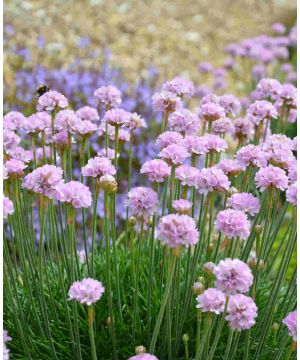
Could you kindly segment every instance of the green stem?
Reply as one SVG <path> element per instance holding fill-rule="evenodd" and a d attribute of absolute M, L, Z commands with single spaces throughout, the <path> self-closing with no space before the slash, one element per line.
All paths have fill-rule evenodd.
<path fill-rule="evenodd" d="M 91 344 L 92 354 L 92 358 L 93 360 L 97 360 L 97 356 L 95 343 L 94 332 L 94 306 L 92 305 L 88 307 L 88 314 L 89 332 L 90 340 Z"/>

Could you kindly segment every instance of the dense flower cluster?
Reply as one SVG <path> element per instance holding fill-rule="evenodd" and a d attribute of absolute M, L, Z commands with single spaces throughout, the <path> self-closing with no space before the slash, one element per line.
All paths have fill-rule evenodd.
<path fill-rule="evenodd" d="M 74 282 L 71 286 L 68 293 L 69 296 L 69 300 L 75 300 L 81 303 L 81 304 L 85 304 L 89 306 L 97 302 L 102 296 L 105 290 L 102 284 L 102 283 L 97 280 L 90 278 L 86 278 L 82 280 Z"/>

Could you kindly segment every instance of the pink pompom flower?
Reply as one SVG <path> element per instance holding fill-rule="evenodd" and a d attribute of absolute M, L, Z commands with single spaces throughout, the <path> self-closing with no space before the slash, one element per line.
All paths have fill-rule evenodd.
<path fill-rule="evenodd" d="M 21 141 L 21 138 L 17 134 L 10 130 L 6 129 L 4 129 L 3 134 L 3 147 L 5 152 L 7 153 L 17 147 Z"/>
<path fill-rule="evenodd" d="M 183 145 L 177 144 L 171 144 L 164 148 L 159 152 L 158 156 L 165 160 L 168 163 L 174 166 L 176 166 L 181 165 L 184 161 L 184 160 L 190 156 L 186 149 Z"/>
<path fill-rule="evenodd" d="M 196 186 L 197 182 L 197 179 L 199 175 L 199 171 L 197 168 L 187 165 L 182 165 L 178 167 L 177 166 L 175 173 L 175 178 L 179 180 L 180 181 L 182 186 L 187 186 L 189 187 Z"/>
<path fill-rule="evenodd" d="M 183 139 L 183 143 L 188 152 L 192 155 L 192 154 L 199 155 L 203 155 L 207 153 L 206 141 L 204 137 L 202 136 L 192 135 L 188 135 Z"/>
<path fill-rule="evenodd" d="M 207 103 L 203 103 L 198 110 L 198 114 L 200 118 L 205 120 L 208 121 L 215 121 L 221 118 L 226 117 L 226 115 L 223 107 L 216 103 L 212 102 L 205 102 Z"/>
<path fill-rule="evenodd" d="M 101 119 L 100 118 L 97 109 L 94 108 L 89 106 L 86 106 L 82 107 L 76 111 L 76 114 L 81 120 L 86 121 L 86 120 L 89 121 L 96 122 Z"/>
<path fill-rule="evenodd" d="M 197 303 L 196 308 L 200 308 L 203 312 L 211 312 L 217 314 L 217 315 L 223 312 L 225 307 L 226 298 L 225 294 L 221 291 L 217 289 L 213 288 L 209 288 L 206 290 L 196 298 Z"/>
<path fill-rule="evenodd" d="M 181 245 L 186 247 L 194 245 L 198 243 L 199 239 L 199 233 L 196 227 L 194 219 L 186 215 L 173 214 L 169 214 L 161 218 L 159 224 L 159 231 L 158 236 L 162 241 L 162 245 L 167 245 L 171 248 L 176 248 Z"/>
<path fill-rule="evenodd" d="M 188 215 L 189 214 L 193 204 L 189 201 L 185 199 L 180 199 L 178 200 L 174 200 L 172 204 L 173 207 L 178 214 L 184 214 Z"/>
<path fill-rule="evenodd" d="M 3 128 L 6 129 L 11 130 L 13 131 L 18 130 L 23 128 L 26 121 L 26 117 L 21 113 L 17 111 L 12 111 L 3 116 Z"/>
<path fill-rule="evenodd" d="M 287 188 L 286 193 L 286 198 L 288 202 L 295 206 L 297 206 L 297 185 L 298 184 L 294 183 Z"/>
<path fill-rule="evenodd" d="M 287 326 L 289 333 L 290 336 L 292 336 L 294 341 L 297 341 L 297 310 L 295 310 L 291 312 L 282 320 L 283 324 Z"/>
<path fill-rule="evenodd" d="M 180 97 L 184 95 L 193 96 L 195 91 L 194 85 L 193 85 L 192 81 L 180 76 L 179 76 L 163 84 L 162 89 L 164 91 L 166 91 L 174 93 L 178 96 L 180 96 Z"/>
<path fill-rule="evenodd" d="M 116 170 L 110 159 L 106 158 L 108 157 L 100 156 L 102 157 L 96 157 L 89 159 L 87 164 L 83 167 L 82 166 L 81 172 L 83 176 L 92 177 L 100 177 L 104 175 L 110 175 L 114 176 L 116 174 Z"/>
<path fill-rule="evenodd" d="M 234 125 L 234 134 L 237 139 L 243 140 L 252 139 L 252 138 L 254 134 L 254 125 L 251 120 L 246 117 L 244 118 L 239 118 L 235 120 Z"/>
<path fill-rule="evenodd" d="M 71 286 L 68 292 L 68 296 L 69 296 L 68 300 L 75 300 L 82 304 L 86 304 L 86 305 L 90 306 L 98 301 L 102 296 L 105 291 L 105 289 L 102 284 L 102 283 L 97 280 L 90 278 L 86 278 L 82 280 L 74 282 Z"/>
<path fill-rule="evenodd" d="M 23 176 L 24 172 L 24 169 L 28 167 L 27 166 L 22 160 L 13 159 L 11 159 L 5 162 L 6 171 L 7 170 L 8 177 L 19 177 Z"/>
<path fill-rule="evenodd" d="M 75 208 L 87 208 L 91 206 L 92 202 L 92 198 L 90 190 L 87 186 L 80 182 L 76 181 L 71 181 L 67 183 L 62 183 L 55 187 L 56 193 L 55 198 L 60 201 L 68 204 Z"/>
<path fill-rule="evenodd" d="M 127 359 L 130 360 L 157 360 L 159 359 L 155 356 L 151 354 L 146 353 L 143 353 L 136 355 L 129 358 Z"/>
<path fill-rule="evenodd" d="M 109 85 L 108 86 L 104 86 L 99 88 L 94 91 L 94 95 L 99 103 L 105 105 L 106 109 L 118 107 L 121 103 L 122 99 L 121 98 L 121 93 L 115 86 Z"/>
<path fill-rule="evenodd" d="M 227 200 L 226 206 L 235 210 L 239 210 L 249 214 L 253 216 L 257 214 L 258 213 L 260 209 L 260 205 L 259 200 L 250 193 L 244 193 L 237 193 L 230 196 Z"/>
<path fill-rule="evenodd" d="M 226 115 L 232 114 L 230 115 L 236 116 L 240 113 L 241 109 L 241 104 L 239 100 L 234 96 L 229 94 L 225 94 L 219 97 L 219 105 L 223 107 L 225 111 Z"/>
<path fill-rule="evenodd" d="M 27 118 L 24 124 L 24 129 L 29 133 L 38 133 L 46 129 L 51 127 L 51 117 L 48 112 L 44 111 L 40 112 L 38 112 L 32 115 Z"/>
<path fill-rule="evenodd" d="M 58 131 L 66 131 L 70 133 L 76 132 L 76 129 L 78 125 L 82 120 L 78 117 L 74 111 L 66 109 L 67 110 L 62 110 L 58 112 L 55 118 L 55 129 Z"/>
<path fill-rule="evenodd" d="M 140 115 L 134 112 L 135 113 L 129 113 L 129 118 L 125 124 L 124 122 L 124 126 L 129 128 L 130 130 L 134 130 L 140 128 L 146 128 L 147 126 L 145 121 L 143 117 Z"/>
<path fill-rule="evenodd" d="M 248 166 L 258 167 L 262 168 L 266 166 L 267 166 L 267 159 L 266 155 L 259 146 L 254 146 L 256 145 L 249 144 L 239 149 L 236 154 L 236 158 L 239 163 L 245 168 Z"/>
<path fill-rule="evenodd" d="M 121 126 L 129 122 L 130 120 L 130 113 L 122 109 L 110 109 L 112 110 L 108 110 L 105 114 L 103 121 L 108 123 L 109 125 L 114 126 Z"/>
<path fill-rule="evenodd" d="M 7 347 L 6 342 L 11 340 L 12 338 L 9 336 L 7 331 L 5 330 L 3 330 L 3 356 L 2 360 L 9 360 L 9 354 L 10 350 Z"/>
<path fill-rule="evenodd" d="M 8 215 L 12 215 L 14 212 L 14 207 L 13 203 L 8 197 L 4 196 L 3 197 L 3 218 L 6 219 L 7 219 Z"/>
<path fill-rule="evenodd" d="M 277 110 L 273 104 L 267 101 L 263 100 L 258 100 L 249 106 L 249 107 L 247 111 L 247 115 L 250 120 L 256 125 L 257 125 L 262 121 L 266 119 L 277 118 L 278 114 Z"/>
<path fill-rule="evenodd" d="M 228 159 L 224 159 L 220 161 L 215 167 L 222 170 L 227 176 L 236 176 L 242 171 L 242 167 L 240 163 L 236 160 Z"/>
<path fill-rule="evenodd" d="M 155 191 L 148 187 L 137 187 L 129 191 L 127 195 L 127 204 L 132 215 L 141 218 L 147 219 L 151 217 L 156 212 L 158 204 L 158 196 Z"/>
<path fill-rule="evenodd" d="M 198 132 L 200 127 L 200 121 L 197 115 L 186 109 L 181 109 L 183 110 L 173 112 L 170 116 L 168 125 L 171 130 L 186 134 L 193 134 Z"/>
<path fill-rule="evenodd" d="M 221 260 L 219 264 L 214 268 L 213 273 L 216 277 L 215 284 L 216 288 L 220 290 L 225 292 L 226 295 L 233 295 L 239 293 L 244 293 L 248 292 L 253 282 L 253 276 L 251 271 L 247 264 L 242 261 L 238 259 L 234 259 L 226 258 L 225 260 Z"/>
<path fill-rule="evenodd" d="M 146 175 L 148 179 L 152 182 L 163 182 L 169 175 L 170 177 L 171 170 L 170 166 L 167 163 L 160 159 L 153 159 L 155 160 L 150 160 L 145 162 L 142 166 L 140 171 L 141 173 Z"/>
<path fill-rule="evenodd" d="M 94 123 L 88 120 L 83 120 L 85 121 L 81 121 L 76 124 L 74 129 L 76 133 L 82 137 L 87 138 L 91 136 L 97 129 L 97 125 Z"/>
<path fill-rule="evenodd" d="M 231 134 L 233 133 L 235 129 L 233 123 L 231 119 L 227 117 L 225 117 L 217 120 L 212 123 L 212 131 L 216 134 Z"/>
<path fill-rule="evenodd" d="M 284 170 L 278 167 L 271 165 L 266 166 L 268 167 L 262 168 L 256 173 L 255 180 L 256 186 L 260 189 L 258 190 L 263 191 L 269 188 L 275 188 L 279 189 L 283 191 L 288 187 L 288 178 Z"/>
<path fill-rule="evenodd" d="M 227 309 L 227 314 L 225 318 L 229 323 L 230 329 L 240 331 L 250 329 L 255 323 L 255 319 L 257 316 L 257 307 L 255 303 L 251 297 L 241 294 L 238 294 L 230 296 Z"/>
<path fill-rule="evenodd" d="M 224 151 L 228 148 L 228 145 L 226 141 L 219 136 L 217 135 L 211 134 L 207 134 L 202 137 L 205 144 L 206 151 L 209 153 L 214 153 Z"/>
<path fill-rule="evenodd" d="M 256 90 L 257 93 L 260 99 L 269 98 L 273 99 L 273 100 L 277 98 L 281 90 L 281 86 L 282 86 L 278 80 L 270 78 L 262 78 L 257 85 Z"/>
<path fill-rule="evenodd" d="M 160 149 L 162 149 L 172 144 L 182 144 L 183 136 L 179 133 L 175 131 L 166 131 L 159 135 L 156 141 L 156 143 Z"/>
<path fill-rule="evenodd" d="M 209 168 L 205 168 L 201 169 L 197 178 L 196 183 L 196 187 L 200 193 L 205 194 L 209 192 L 215 191 L 219 192 L 228 191 L 231 184 L 227 177 L 222 170 L 215 167 L 211 167 Z"/>
<path fill-rule="evenodd" d="M 68 101 L 66 97 L 62 94 L 54 90 L 50 90 L 38 98 L 37 109 L 37 111 L 52 111 L 54 110 L 66 108 L 68 105 Z"/>
<path fill-rule="evenodd" d="M 178 96 L 172 92 L 168 91 L 162 91 L 159 93 L 155 93 L 152 97 L 152 101 L 153 109 L 156 111 L 165 111 L 172 112 L 178 110 L 182 108 L 182 102 L 179 96 Z"/>
<path fill-rule="evenodd" d="M 225 234 L 229 238 L 239 238 L 245 241 L 249 237 L 251 224 L 246 215 L 243 211 L 230 209 L 227 209 L 219 212 L 215 221 L 215 225 L 217 230 Z"/>

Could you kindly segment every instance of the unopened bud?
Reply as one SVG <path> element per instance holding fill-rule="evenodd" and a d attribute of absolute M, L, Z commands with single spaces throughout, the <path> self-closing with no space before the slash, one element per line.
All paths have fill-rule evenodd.
<path fill-rule="evenodd" d="M 142 345 L 138 346 L 136 346 L 135 349 L 135 354 L 137 355 L 141 354 L 146 353 L 146 348 Z"/>
<path fill-rule="evenodd" d="M 278 323 L 273 323 L 272 328 L 272 329 L 275 333 L 279 330 L 279 326 L 280 327 Z"/>
<path fill-rule="evenodd" d="M 212 252 L 214 248 L 214 244 L 212 243 L 210 243 L 208 249 L 209 252 Z"/>
<path fill-rule="evenodd" d="M 195 295 L 200 295 L 205 289 L 205 287 L 203 283 L 201 282 L 196 282 L 194 283 L 192 288 Z"/>
<path fill-rule="evenodd" d="M 105 325 L 108 326 L 110 326 L 111 322 L 111 318 L 109 316 L 105 321 Z"/>
<path fill-rule="evenodd" d="M 98 181 L 99 187 L 103 190 L 110 194 L 112 194 L 116 192 L 117 190 L 117 183 L 114 177 L 110 175 L 102 175 Z"/>
<path fill-rule="evenodd" d="M 135 226 L 137 222 L 137 219 L 136 218 L 132 216 L 131 218 L 130 216 L 129 223 L 131 226 Z"/>
<path fill-rule="evenodd" d="M 182 339 L 185 345 L 186 344 L 189 342 L 189 336 L 186 332 L 186 334 L 183 334 Z"/>
<path fill-rule="evenodd" d="M 261 258 L 259 261 L 258 267 L 257 264 L 258 259 L 255 257 L 253 257 L 249 259 L 248 262 L 249 267 L 253 270 L 257 268 L 258 270 L 262 270 L 264 266 L 264 262 Z"/>
<path fill-rule="evenodd" d="M 230 196 L 239 192 L 234 186 L 231 186 L 228 191 L 228 193 Z"/>
<path fill-rule="evenodd" d="M 263 229 L 262 225 L 256 225 L 254 228 L 257 235 L 260 235 L 262 233 Z"/>
<path fill-rule="evenodd" d="M 212 262 L 208 262 L 204 264 L 203 267 L 203 272 L 207 274 L 212 275 L 214 269 L 216 265 Z"/>

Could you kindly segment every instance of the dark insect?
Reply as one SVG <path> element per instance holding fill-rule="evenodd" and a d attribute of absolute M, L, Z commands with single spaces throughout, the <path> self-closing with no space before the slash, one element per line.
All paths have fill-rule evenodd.
<path fill-rule="evenodd" d="M 39 97 L 41 96 L 50 90 L 50 88 L 45 85 L 39 85 L 36 90 L 37 93 Z"/>

